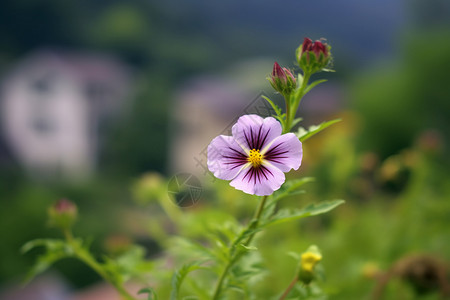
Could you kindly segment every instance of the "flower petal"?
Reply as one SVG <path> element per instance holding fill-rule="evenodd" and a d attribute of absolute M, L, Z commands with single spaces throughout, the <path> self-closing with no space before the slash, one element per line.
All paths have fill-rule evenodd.
<path fill-rule="evenodd" d="M 266 160 L 279 169 L 284 172 L 288 172 L 292 169 L 297 170 L 301 164 L 303 151 L 302 150 L 302 144 L 296 136 L 292 133 L 288 133 L 280 136 L 274 139 L 267 147 L 260 152 L 263 156 L 263 160 Z"/>
<path fill-rule="evenodd" d="M 240 146 L 248 153 L 250 149 L 262 149 L 278 136 L 281 135 L 282 129 L 281 124 L 276 119 L 269 117 L 264 119 L 257 115 L 244 115 L 239 118 L 237 122 L 232 128 L 232 135 Z"/>
<path fill-rule="evenodd" d="M 271 195 L 274 191 L 279 189 L 285 180 L 285 176 L 283 172 L 279 169 L 269 163 L 266 163 L 256 168 L 251 165 L 245 167 L 230 183 L 231 186 L 246 193 L 260 196 Z"/>
<path fill-rule="evenodd" d="M 248 163 L 247 156 L 240 146 L 236 142 L 233 137 L 221 135 L 212 140 L 208 147 L 208 155 L 207 162 L 208 168 L 217 178 L 225 180 L 230 180 L 234 178 L 246 163 Z"/>

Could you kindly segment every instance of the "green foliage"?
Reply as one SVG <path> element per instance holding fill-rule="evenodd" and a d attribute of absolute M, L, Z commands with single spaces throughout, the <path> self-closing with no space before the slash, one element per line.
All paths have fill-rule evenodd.
<path fill-rule="evenodd" d="M 153 262 L 149 261 L 145 259 L 146 252 L 144 248 L 140 246 L 136 245 L 132 245 L 129 249 L 117 257 L 115 258 L 104 257 L 104 262 L 103 267 L 109 274 L 113 274 L 117 282 L 124 283 L 132 279 L 144 278 L 143 274 L 149 273 L 153 268 Z"/>
<path fill-rule="evenodd" d="M 327 81 L 326 79 L 321 79 L 323 80 L 317 80 L 313 82 L 306 87 L 304 91 L 304 95 L 305 95 L 315 87 L 318 85 Z"/>
<path fill-rule="evenodd" d="M 46 270 L 53 264 L 62 259 L 72 257 L 81 261 L 91 268 L 107 281 L 114 286 L 124 299 L 130 300 L 135 299 L 123 288 L 123 284 L 131 278 L 136 278 L 149 271 L 152 265 L 144 260 L 144 250 L 140 247 L 134 246 L 115 260 L 106 257 L 104 263 L 98 262 L 89 251 L 89 245 L 85 243 L 80 239 L 73 239 L 68 231 L 66 234 L 66 240 L 44 239 L 39 239 L 28 242 L 22 248 L 22 252 L 25 253 L 37 247 L 45 247 L 45 252 L 38 257 L 36 262 L 26 278 L 27 282 Z"/>
<path fill-rule="evenodd" d="M 31 269 L 26 277 L 25 282 L 29 282 L 35 277 L 45 271 L 55 263 L 61 259 L 74 256 L 74 251 L 72 247 L 62 240 L 54 239 L 38 239 L 27 242 L 21 249 L 21 253 L 26 253 L 37 247 L 45 247 L 45 252 L 38 257 L 35 264 Z M 79 243 L 80 241 L 76 242 Z"/>
<path fill-rule="evenodd" d="M 289 180 L 278 190 L 274 192 L 274 194 L 270 196 L 266 210 L 267 210 L 272 207 L 279 201 L 285 198 L 290 196 L 294 196 L 300 194 L 305 193 L 305 191 L 300 189 L 304 184 L 315 181 L 313 177 L 304 177 L 299 179 Z"/>
<path fill-rule="evenodd" d="M 188 274 L 193 271 L 200 269 L 204 269 L 205 268 L 201 266 L 206 262 L 204 261 L 195 261 L 188 263 L 184 264 L 181 268 L 174 272 L 171 283 L 172 291 L 170 296 L 170 300 L 176 300 L 180 299 L 180 291 L 181 285 Z"/>
<path fill-rule="evenodd" d="M 322 202 L 318 204 L 311 204 L 302 209 L 282 209 L 275 214 L 268 222 L 263 225 L 268 226 L 285 222 L 299 219 L 311 216 L 322 214 L 330 211 L 345 202 L 344 200 L 335 200 L 327 202 Z"/>
<path fill-rule="evenodd" d="M 360 147 L 380 153 L 384 158 L 405 148 L 410 146 L 415 138 L 423 131 L 432 128 L 439 131 L 444 137 L 446 142 L 450 142 L 450 136 L 447 129 L 450 109 L 449 101 L 450 95 L 450 87 L 447 83 L 448 73 L 448 67 L 450 63 L 450 36 L 448 28 L 432 32 L 421 32 L 400 40 L 402 59 L 383 63 L 374 70 L 357 76 L 351 85 L 352 105 L 358 112 L 364 122 L 358 140 Z M 439 46 L 431 47 L 422 41 L 438 41 Z"/>
<path fill-rule="evenodd" d="M 337 119 L 325 122 L 324 122 L 318 125 L 316 125 L 310 126 L 307 130 L 301 126 L 298 130 L 296 134 L 302 143 L 303 142 L 312 136 L 320 132 L 330 126 L 336 123 L 341 121 L 341 119 Z"/>
<path fill-rule="evenodd" d="M 158 300 L 158 299 L 157 295 L 153 288 L 147 287 L 148 288 L 144 288 L 138 291 L 138 294 L 148 294 L 148 296 L 147 300 Z"/>
<path fill-rule="evenodd" d="M 274 102 L 267 97 L 263 95 L 262 98 L 266 100 L 271 106 L 275 112 L 275 116 L 274 117 L 278 120 L 279 120 L 282 125 L 282 126 L 284 129 L 286 125 L 285 122 L 285 114 L 283 113 L 282 112 L 281 108 L 277 106 Z"/>

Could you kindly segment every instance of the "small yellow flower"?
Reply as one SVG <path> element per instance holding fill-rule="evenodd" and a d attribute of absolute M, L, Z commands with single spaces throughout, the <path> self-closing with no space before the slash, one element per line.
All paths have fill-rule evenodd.
<path fill-rule="evenodd" d="M 318 262 L 322 259 L 322 256 L 320 254 L 307 251 L 309 252 L 304 252 L 301 256 L 301 267 L 304 271 L 311 272 L 313 271 L 313 269 Z"/>

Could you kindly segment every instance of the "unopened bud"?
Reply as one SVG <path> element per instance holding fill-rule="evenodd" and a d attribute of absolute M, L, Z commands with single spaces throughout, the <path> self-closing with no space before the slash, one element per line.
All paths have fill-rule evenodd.
<path fill-rule="evenodd" d="M 166 186 L 167 184 L 162 176 L 158 173 L 154 172 L 150 172 L 145 174 L 133 185 L 132 190 L 135 200 L 140 204 L 147 204 L 152 201 L 157 200 L 162 197 L 162 196 L 166 191 Z"/>
<path fill-rule="evenodd" d="M 310 38 L 305 38 L 303 44 L 298 47 L 296 51 L 297 60 L 299 65 L 305 73 L 309 73 L 311 74 L 320 71 L 328 66 L 331 59 L 330 50 L 331 47 L 324 42 L 317 40 L 314 43 Z"/>
<path fill-rule="evenodd" d="M 58 227 L 63 230 L 69 229 L 73 224 L 76 220 L 77 216 L 77 208 L 75 204 L 68 200 L 63 198 L 59 200 L 52 206 L 48 209 L 49 219 L 50 225 L 53 226 Z"/>
<path fill-rule="evenodd" d="M 315 274 L 314 269 L 317 264 L 317 263 L 321 261 L 322 257 L 317 246 L 313 245 L 308 248 L 307 251 L 301 254 L 300 269 L 298 276 L 298 280 L 302 281 L 303 283 L 308 284 L 315 278 Z"/>
<path fill-rule="evenodd" d="M 273 88 L 280 93 L 284 95 L 289 95 L 296 87 L 296 79 L 290 70 L 286 68 L 282 68 L 277 62 L 275 62 L 271 76 L 268 79 Z"/>

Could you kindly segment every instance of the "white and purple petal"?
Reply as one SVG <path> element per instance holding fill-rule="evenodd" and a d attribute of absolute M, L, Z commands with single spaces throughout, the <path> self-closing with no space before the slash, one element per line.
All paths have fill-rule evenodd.
<path fill-rule="evenodd" d="M 261 152 L 263 159 L 269 162 L 274 166 L 284 172 L 288 172 L 292 169 L 297 170 L 301 164 L 303 151 L 302 150 L 302 144 L 296 136 L 292 133 L 288 133 L 277 137 L 264 149 Z"/>
<path fill-rule="evenodd" d="M 251 149 L 255 149 L 259 150 L 264 148 L 277 137 L 281 135 L 282 131 L 281 124 L 276 119 L 269 117 L 264 119 L 257 115 L 244 115 L 239 118 L 237 122 L 232 128 L 232 135 L 237 142 L 244 150 L 247 154 Z"/>
<path fill-rule="evenodd" d="M 208 155 L 207 162 L 208 168 L 217 178 L 225 180 L 230 180 L 236 177 L 239 172 L 248 162 L 248 156 L 238 144 L 233 137 L 221 135 L 212 140 L 212 141 L 208 147 Z"/>
<path fill-rule="evenodd" d="M 255 168 L 251 165 L 245 167 L 238 174 L 230 183 L 231 186 L 246 193 L 261 196 L 271 195 L 274 191 L 279 189 L 285 180 L 285 176 L 283 172 L 279 169 L 268 163 L 267 163 Z"/>

